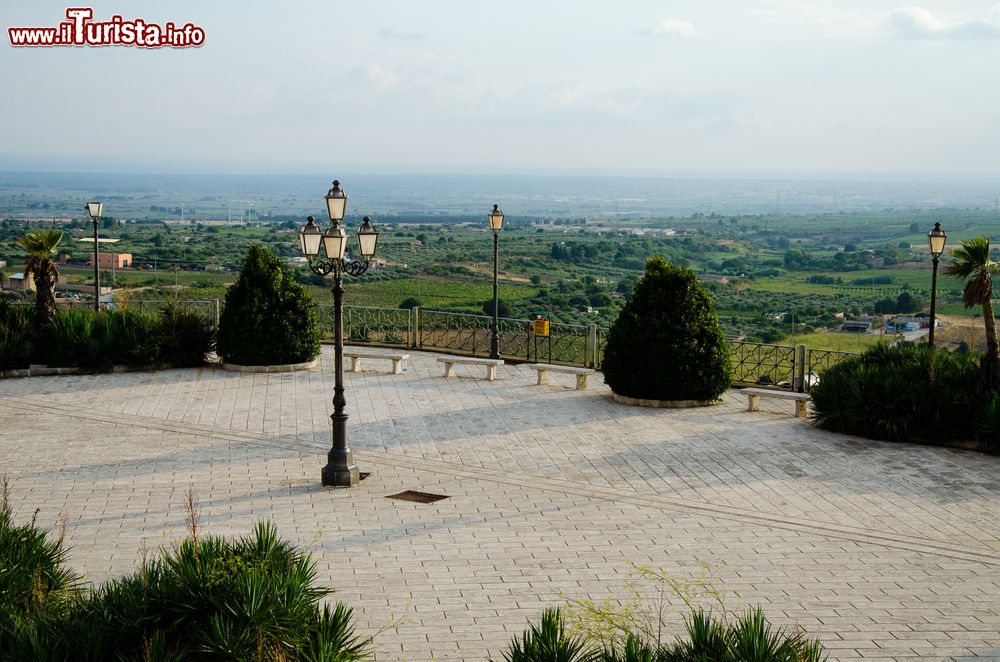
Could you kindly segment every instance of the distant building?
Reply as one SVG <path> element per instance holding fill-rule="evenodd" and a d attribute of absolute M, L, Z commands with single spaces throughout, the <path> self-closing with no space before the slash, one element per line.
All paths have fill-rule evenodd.
<path fill-rule="evenodd" d="M 133 258 L 132 254 L 127 253 L 99 252 L 99 268 L 104 269 L 121 269 L 129 267 L 132 264 Z M 94 257 L 92 253 L 89 257 L 88 263 L 89 267 L 94 265 Z"/>
<path fill-rule="evenodd" d="M 724 284 L 728 284 L 730 277 L 725 275 L 717 274 L 712 274 L 705 273 L 701 274 L 697 274 L 698 280 L 705 283 L 710 282 L 716 282 Z"/>
<path fill-rule="evenodd" d="M 872 324 L 870 320 L 847 320 L 842 324 L 841 329 L 842 331 L 856 333 L 869 333 L 872 329 Z"/>
<path fill-rule="evenodd" d="M 6 280 L 4 285 L 6 289 L 24 291 L 35 291 L 35 286 L 33 276 L 29 273 L 14 273 Z"/>
<path fill-rule="evenodd" d="M 896 332 L 909 332 L 916 331 L 925 326 L 930 326 L 921 320 L 914 317 L 904 316 L 897 316 L 887 323 L 886 327 Z"/>

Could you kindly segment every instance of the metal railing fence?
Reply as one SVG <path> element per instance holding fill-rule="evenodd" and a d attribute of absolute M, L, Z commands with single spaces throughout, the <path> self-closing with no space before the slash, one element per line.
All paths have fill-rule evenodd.
<path fill-rule="evenodd" d="M 348 305 L 344 307 L 344 339 L 346 343 L 431 350 L 460 354 L 488 356 L 490 349 L 492 318 L 488 316 L 435 310 L 384 308 Z M 536 334 L 534 320 L 507 318 L 499 318 L 499 348 L 502 359 L 583 366 L 601 369 L 608 332 L 594 324 L 588 326 L 549 322 L 547 335 Z M 857 353 L 844 351 L 815 349 L 800 345 L 795 346 L 744 342 L 731 342 L 732 382 L 736 385 L 765 385 L 805 392 L 818 382 L 822 371 Z M 218 324 L 222 302 L 215 299 L 184 301 L 128 301 L 127 308 L 144 312 L 158 312 L 168 303 L 178 304 L 208 317 Z M 330 304 L 318 304 L 317 309 L 319 325 L 324 338 L 330 340 L 334 335 L 334 307 Z M 92 303 L 84 301 L 59 301 L 59 308 L 90 308 Z M 29 302 L 11 302 L 15 305 L 30 305 Z"/>

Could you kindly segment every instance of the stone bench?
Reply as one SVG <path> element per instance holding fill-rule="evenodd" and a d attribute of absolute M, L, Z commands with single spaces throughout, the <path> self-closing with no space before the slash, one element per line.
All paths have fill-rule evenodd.
<path fill-rule="evenodd" d="M 504 364 L 503 359 L 495 359 L 472 357 L 447 356 L 436 359 L 440 363 L 444 363 L 445 370 L 444 377 L 447 378 L 454 375 L 454 364 L 469 365 L 482 365 L 486 367 L 486 379 L 491 381 L 495 379 L 496 375 L 496 367 Z"/>
<path fill-rule="evenodd" d="M 537 385 L 543 385 L 548 383 L 548 372 L 555 372 L 571 374 L 576 375 L 576 390 L 585 390 L 587 387 L 587 377 L 594 373 L 593 369 L 568 366 L 548 364 L 533 364 L 528 367 L 537 372 Z"/>
<path fill-rule="evenodd" d="M 402 374 L 403 362 L 410 357 L 407 353 L 398 352 L 394 353 L 384 352 L 378 352 L 367 349 L 362 349 L 350 347 L 345 347 L 343 351 L 344 356 L 352 359 L 350 372 L 362 372 L 361 359 L 383 359 L 392 361 L 392 374 Z"/>
<path fill-rule="evenodd" d="M 778 399 L 791 400 L 795 402 L 795 415 L 798 417 L 804 417 L 807 412 L 807 404 L 810 399 L 810 395 L 805 393 L 799 393 L 757 388 L 746 388 L 738 391 L 741 395 L 745 395 L 748 399 L 747 411 L 758 411 L 759 407 L 759 401 L 761 397 L 769 397 Z"/>

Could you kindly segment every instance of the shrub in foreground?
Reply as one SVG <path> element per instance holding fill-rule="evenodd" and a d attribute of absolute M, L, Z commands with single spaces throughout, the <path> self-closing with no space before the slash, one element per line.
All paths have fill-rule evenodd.
<path fill-rule="evenodd" d="M 174 304 L 167 304 L 159 314 L 139 312 L 127 309 L 95 312 L 90 310 L 73 309 L 58 312 L 36 346 L 35 357 L 39 362 L 60 367 L 79 367 L 92 372 L 108 372 L 115 364 L 139 368 L 168 364 L 178 367 L 189 367 L 203 364 L 214 343 L 214 330 L 210 319 Z"/>
<path fill-rule="evenodd" d="M 176 367 L 194 367 L 204 364 L 207 354 L 215 348 L 216 333 L 211 319 L 187 309 L 181 305 L 169 303 L 163 307 L 159 320 L 160 348 L 160 360 Z"/>
<path fill-rule="evenodd" d="M 30 364 L 35 345 L 34 340 L 34 309 L 30 306 L 14 306 L 5 300 L 0 300 L 0 371 L 23 368 Z"/>
<path fill-rule="evenodd" d="M 235 283 L 227 289 L 224 308 L 220 318 L 217 342 L 217 352 L 226 362 L 243 365 L 269 365 L 303 363 L 314 359 L 320 353 L 320 333 L 317 321 L 316 306 L 304 288 L 297 282 L 274 253 L 258 244 L 250 247 L 239 277 Z"/>
<path fill-rule="evenodd" d="M 78 577 L 64 567 L 65 551 L 61 539 L 51 540 L 32 523 L 16 526 L 8 501 L 7 484 L 4 480 L 0 497 L 0 659 L 5 659 L 3 642 L 9 641 L 14 633 L 36 620 L 54 617 L 58 618 L 77 590 Z"/>
<path fill-rule="evenodd" d="M 531 623 L 520 639 L 515 638 L 503 655 L 505 662 L 820 662 L 826 659 L 822 645 L 816 640 L 808 640 L 800 634 L 773 628 L 766 620 L 760 608 L 755 607 L 730 620 L 699 609 L 692 612 L 686 621 L 686 637 L 670 644 L 649 643 L 634 633 L 627 634 L 618 645 L 606 643 L 602 646 L 567 632 L 559 610 L 551 609 L 544 612 L 537 626 Z"/>
<path fill-rule="evenodd" d="M 822 427 L 838 432 L 894 441 L 962 439 L 971 439 L 979 434 L 989 436 L 991 420 L 994 438 L 1000 431 L 1000 407 L 995 406 L 998 391 L 984 387 L 977 357 L 967 353 L 954 353 L 909 345 L 875 345 L 859 355 L 847 358 L 823 372 L 821 382 L 811 389 L 814 420 Z"/>
<path fill-rule="evenodd" d="M 62 569 L 62 544 L 46 542 L 33 526 L 14 527 L 6 511 L 0 511 L 0 595 L 0 660 L 269 660 L 336 662 L 364 659 L 369 642 L 354 635 L 351 610 L 342 604 L 320 607 L 319 601 L 331 592 L 315 585 L 315 568 L 309 557 L 278 538 L 272 524 L 260 522 L 252 536 L 234 541 L 193 535 L 173 551 L 165 551 L 132 575 L 111 581 L 89 592 L 55 592 L 72 585 L 73 578 Z"/>
<path fill-rule="evenodd" d="M 731 382 L 730 351 L 717 317 L 712 301 L 691 270 L 678 267 L 658 256 L 647 260 L 645 274 L 635 287 L 630 301 L 625 304 L 609 331 L 603 361 L 604 380 L 615 393 L 629 397 L 660 400 L 715 400 L 729 387 Z"/>

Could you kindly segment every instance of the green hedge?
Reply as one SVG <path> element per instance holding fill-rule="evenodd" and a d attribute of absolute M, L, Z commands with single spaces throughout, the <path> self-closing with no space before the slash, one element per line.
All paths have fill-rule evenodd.
<path fill-rule="evenodd" d="M 31 362 L 57 367 L 77 367 L 94 372 L 110 371 L 115 364 L 139 368 L 154 367 L 166 364 L 181 368 L 202 365 L 214 346 L 215 334 L 212 322 L 209 318 L 187 310 L 181 305 L 167 304 L 159 314 L 138 312 L 129 309 L 96 311 L 80 309 L 58 311 L 48 326 L 39 332 L 34 329 L 31 306 L 0 306 L 0 370 L 26 368 Z"/>

